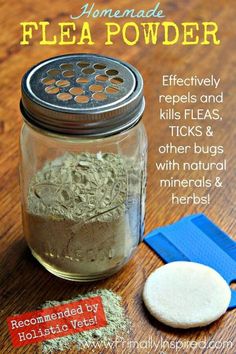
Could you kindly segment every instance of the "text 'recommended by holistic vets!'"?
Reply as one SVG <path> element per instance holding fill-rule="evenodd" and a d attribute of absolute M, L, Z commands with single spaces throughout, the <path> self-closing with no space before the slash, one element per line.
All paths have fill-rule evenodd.
<path fill-rule="evenodd" d="M 8 326 L 11 336 L 12 342 L 15 347 L 19 347 L 33 343 L 40 342 L 51 339 L 67 336 L 75 333 L 98 328 L 106 326 L 107 323 L 103 307 L 102 300 L 100 296 L 93 297 L 52 307 L 45 308 L 35 311 L 12 316 L 7 319 Z"/>
<path fill-rule="evenodd" d="M 156 163 L 156 169 L 160 172 L 165 170 L 165 175 L 159 179 L 159 184 L 161 188 L 167 188 L 171 191 L 169 195 L 172 204 L 210 204 L 211 200 L 211 188 L 223 188 L 223 182 L 222 174 L 227 168 L 227 161 L 224 155 L 224 146 L 215 140 L 215 136 L 223 120 L 223 116 L 222 112 L 224 99 L 224 95 L 221 89 L 221 79 L 213 75 L 209 75 L 206 77 L 201 77 L 194 75 L 187 77 L 180 77 L 174 74 L 169 75 L 163 75 L 161 78 L 161 90 L 165 90 L 166 93 L 160 92 L 158 98 L 160 124 L 164 124 L 167 131 L 167 141 L 158 144 L 157 149 L 160 158 Z"/>

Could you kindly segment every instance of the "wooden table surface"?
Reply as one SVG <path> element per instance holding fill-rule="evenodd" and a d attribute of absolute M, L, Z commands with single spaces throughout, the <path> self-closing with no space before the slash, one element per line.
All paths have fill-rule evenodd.
<path fill-rule="evenodd" d="M 171 223 L 188 214 L 199 212 L 203 212 L 234 238 L 235 214 L 235 160 L 236 64 L 235 40 L 236 26 L 235 18 L 236 14 L 234 0 L 223 1 L 199 0 L 162 1 L 161 5 L 164 9 L 168 19 L 176 22 L 213 20 L 219 24 L 221 46 L 194 46 L 184 47 L 180 44 L 168 47 L 160 45 L 146 46 L 142 43 L 132 47 L 126 47 L 119 38 L 112 47 L 104 47 L 104 42 L 101 20 L 90 21 L 96 45 L 92 47 L 88 46 L 53 46 L 43 47 L 38 44 L 39 36 L 35 36 L 30 46 L 20 46 L 21 32 L 19 22 L 24 21 L 38 21 L 47 19 L 52 22 L 52 30 L 56 31 L 58 21 L 69 21 L 69 14 L 77 14 L 82 2 L 70 0 L 64 1 L 60 0 L 52 1 L 11 0 L 1 2 L 0 62 L 1 74 L 0 139 L 0 171 L 1 175 L 0 184 L 0 256 L 1 271 L 0 278 L 0 333 L 0 353 L 41 353 L 41 345 L 32 345 L 16 349 L 12 347 L 5 319 L 10 315 L 34 310 L 46 300 L 65 300 L 84 292 L 97 288 L 110 288 L 122 296 L 127 313 L 133 324 L 133 331 L 129 339 L 138 341 L 152 339 L 156 341 L 165 340 L 179 340 L 234 341 L 236 330 L 235 310 L 227 312 L 222 318 L 206 328 L 183 331 L 170 329 L 154 320 L 144 308 L 141 295 L 145 280 L 152 271 L 164 263 L 144 243 L 140 244 L 134 257 L 119 273 L 106 280 L 83 285 L 59 279 L 47 272 L 30 254 L 23 236 L 21 220 L 20 195 L 18 176 L 18 161 L 19 157 L 18 138 L 22 122 L 19 111 L 20 81 L 23 74 L 30 66 L 48 57 L 64 53 L 79 52 L 94 52 L 118 57 L 128 61 L 139 69 L 143 75 L 145 84 L 146 108 L 144 119 L 149 141 L 148 175 L 146 217 L 146 233 L 158 226 Z M 186 77 L 192 75 L 206 76 L 212 74 L 221 77 L 221 88 L 224 92 L 223 121 L 215 123 L 215 135 L 212 139 L 212 144 L 224 145 L 228 166 L 227 171 L 218 173 L 223 179 L 224 185 L 223 189 L 211 188 L 211 205 L 172 205 L 170 201 L 171 190 L 167 188 L 159 188 L 159 179 L 164 176 L 184 177 L 183 171 L 171 172 L 157 172 L 155 162 L 167 159 L 158 154 L 158 146 L 171 140 L 167 122 L 160 122 L 158 114 L 158 93 L 175 93 L 177 89 L 169 88 L 161 89 L 161 75 L 171 73 Z M 110 7 L 131 8 L 141 9 L 146 2 L 139 3 L 129 0 L 123 1 L 96 1 L 98 8 Z M 177 351 L 181 353 L 236 353 L 236 343 L 230 350 L 190 349 Z M 126 353 L 153 353 L 150 349 L 126 349 Z M 180 143 L 194 142 L 191 138 L 183 140 L 178 138 L 173 142 Z M 200 171 L 191 173 L 195 178 L 204 174 Z M 217 155 L 212 161 L 221 161 L 223 156 Z M 190 188 L 184 192 L 189 195 L 196 190 Z M 63 353 L 77 353 L 77 349 L 72 349 Z M 206 172 L 206 176 L 214 177 L 214 172 Z M 147 4 L 154 7 L 155 1 L 149 0 Z M 209 156 L 203 156 L 202 161 L 210 161 Z M 185 93 L 187 89 L 179 88 L 178 93 Z M 207 144 L 210 140 L 202 139 L 201 144 Z M 199 94 L 202 89 L 196 88 L 194 92 Z M 175 353 L 172 348 L 164 353 Z M 122 353 L 119 348 L 112 353 Z M 176 105 L 177 110 L 183 106 Z M 179 156 L 179 160 L 186 158 Z M 201 190 L 203 194 L 207 191 Z"/>

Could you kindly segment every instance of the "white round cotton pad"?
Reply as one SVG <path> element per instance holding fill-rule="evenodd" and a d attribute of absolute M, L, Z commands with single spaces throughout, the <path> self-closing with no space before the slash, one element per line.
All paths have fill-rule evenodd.
<path fill-rule="evenodd" d="M 197 263 L 180 261 L 167 264 L 159 268 L 152 273 L 146 281 L 143 292 L 143 299 L 146 306 L 150 313 L 159 321 L 169 326 L 176 328 L 189 328 L 203 326 L 207 325 L 216 320 L 227 310 L 231 297 L 231 293 L 230 288 L 221 275 L 211 268 Z"/>

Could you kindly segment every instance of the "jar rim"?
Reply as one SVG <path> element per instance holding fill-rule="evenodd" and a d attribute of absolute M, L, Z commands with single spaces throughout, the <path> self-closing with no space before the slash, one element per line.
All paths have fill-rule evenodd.
<path fill-rule="evenodd" d="M 41 126 L 31 122 L 29 117 L 26 118 L 24 113 L 24 109 L 22 106 L 22 102 L 20 99 L 20 109 L 22 116 L 24 124 L 28 126 L 33 130 L 38 133 L 43 135 L 46 136 L 54 138 L 66 139 L 70 138 L 71 139 L 102 139 L 112 137 L 116 135 L 125 133 L 127 132 L 139 124 L 143 116 L 143 114 L 135 121 L 133 125 L 131 125 L 124 129 L 113 132 L 109 132 L 106 134 L 100 134 L 102 135 L 96 134 L 69 134 L 61 132 L 57 132 L 53 130 L 43 128 Z"/>

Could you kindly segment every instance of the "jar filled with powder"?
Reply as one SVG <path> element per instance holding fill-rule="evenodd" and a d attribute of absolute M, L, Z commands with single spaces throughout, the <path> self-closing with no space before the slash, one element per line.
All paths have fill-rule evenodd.
<path fill-rule="evenodd" d="M 143 237 L 144 225 L 146 177 L 147 143 L 145 129 L 141 121 L 144 109 L 143 82 L 140 73 L 131 65 L 116 59 L 93 54 L 71 54 L 52 58 L 38 64 L 26 73 L 22 81 L 22 98 L 20 106 L 24 121 L 20 138 L 21 154 L 20 173 L 21 177 L 22 209 L 24 234 L 34 257 L 48 270 L 58 276 L 69 280 L 88 281 L 104 278 L 118 271 L 130 258 L 134 250 Z"/>

